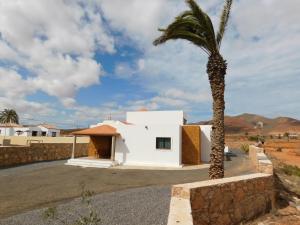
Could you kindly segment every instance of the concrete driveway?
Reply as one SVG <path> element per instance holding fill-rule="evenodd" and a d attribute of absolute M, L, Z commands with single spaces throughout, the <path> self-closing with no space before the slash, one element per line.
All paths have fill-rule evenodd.
<path fill-rule="evenodd" d="M 65 161 L 55 161 L 53 162 L 46 162 L 5 169 L 0 170 L 0 218 L 4 218 L 13 215 L 34 209 L 53 206 L 70 201 L 72 199 L 80 196 L 81 191 L 80 184 L 84 183 L 87 189 L 92 191 L 97 194 L 105 192 L 113 192 L 131 188 L 151 186 L 166 186 L 174 184 L 199 181 L 208 179 L 208 168 L 196 169 L 170 170 L 152 170 L 130 169 L 115 169 L 83 168 L 64 165 Z M 255 172 L 254 168 L 245 155 L 239 153 L 238 157 L 233 157 L 231 161 L 225 163 L 226 176 L 233 176 Z"/>

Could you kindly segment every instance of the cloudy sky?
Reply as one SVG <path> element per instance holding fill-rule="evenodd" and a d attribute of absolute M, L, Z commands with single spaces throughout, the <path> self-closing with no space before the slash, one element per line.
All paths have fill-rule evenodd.
<path fill-rule="evenodd" d="M 205 120 L 211 118 L 211 103 L 210 90 L 206 72 L 207 56 L 201 50 L 184 41 L 171 41 L 159 47 L 153 47 L 152 42 L 159 34 L 157 28 L 166 26 L 178 13 L 187 8 L 183 0 L 25 0 L 0 0 L 0 109 L 13 108 L 17 110 L 23 123 L 34 123 L 43 122 L 54 123 L 60 127 L 85 126 L 97 122 L 111 115 L 113 119 L 123 119 L 126 111 L 146 108 L 150 110 L 181 109 L 187 113 L 189 121 Z M 221 50 L 223 56 L 229 62 L 226 80 L 226 114 L 234 115 L 246 112 L 260 114 L 271 117 L 288 116 L 300 119 L 300 3 L 296 0 L 234 0 L 231 19 Z M 209 13 L 217 29 L 218 20 L 223 4 L 223 0 L 197 0 L 201 7 Z"/>

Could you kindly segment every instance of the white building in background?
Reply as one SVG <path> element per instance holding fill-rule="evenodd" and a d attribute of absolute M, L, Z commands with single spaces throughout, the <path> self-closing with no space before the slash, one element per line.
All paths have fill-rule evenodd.
<path fill-rule="evenodd" d="M 38 126 L 30 125 L 22 125 L 10 123 L 8 124 L 0 124 L 0 136 L 22 136 L 26 137 L 35 136 L 42 136 L 55 137 L 60 136 L 60 130 L 51 125 L 46 124 L 36 125 Z"/>
<path fill-rule="evenodd" d="M 183 111 L 144 111 L 126 112 L 126 122 L 110 120 L 106 120 L 95 125 L 92 125 L 90 129 L 74 132 L 75 139 L 72 157 L 67 164 L 70 165 L 98 167 L 109 167 L 116 164 L 127 165 L 179 167 L 184 164 L 199 164 L 209 161 L 210 149 L 210 141 L 211 125 L 186 125 L 186 119 Z M 74 159 L 76 136 L 85 135 L 90 136 L 90 142 L 88 151 L 89 158 L 80 158 Z"/>
<path fill-rule="evenodd" d="M 44 136 L 55 137 L 60 136 L 60 130 L 54 126 L 53 125 L 45 124 L 39 124 L 41 125 L 37 125 L 39 126 L 37 127 L 41 129 L 40 134 L 40 136 Z"/>

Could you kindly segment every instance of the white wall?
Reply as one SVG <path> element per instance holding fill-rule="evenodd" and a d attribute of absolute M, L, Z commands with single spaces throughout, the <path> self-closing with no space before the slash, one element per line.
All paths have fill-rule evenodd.
<path fill-rule="evenodd" d="M 148 129 L 143 125 L 125 125 L 119 124 L 115 126 L 121 135 L 117 137 L 116 141 L 115 160 L 122 164 L 127 165 L 138 165 L 161 166 L 166 166 L 177 167 L 181 165 L 181 125 L 147 125 Z M 156 149 L 156 137 L 171 137 L 171 150 L 162 150 Z"/>
<path fill-rule="evenodd" d="M 31 136 L 31 131 L 29 127 L 17 127 L 13 128 L 14 132 L 13 132 L 12 136 L 26 136 L 24 137 Z M 22 133 L 20 133 L 20 135 L 17 134 L 19 133 L 15 132 L 19 130 L 24 132 Z"/>
<path fill-rule="evenodd" d="M 41 129 L 41 133 L 40 131 L 39 136 L 43 135 L 42 134 L 42 132 L 46 132 L 46 136 L 52 137 L 52 133 L 56 132 L 54 133 L 56 133 L 56 137 L 60 136 L 60 130 L 58 129 L 49 129 L 41 125 L 39 126 L 37 126 Z"/>
<path fill-rule="evenodd" d="M 134 112 L 127 112 L 126 117 L 127 118 L 127 122 L 138 125 L 139 124 L 147 125 L 154 124 L 174 124 L 183 125 L 184 114 L 183 111 L 136 111 Z"/>
<path fill-rule="evenodd" d="M 14 135 L 13 132 L 14 134 L 13 128 L 9 127 L 5 128 L 6 127 L 0 127 L 1 133 L 0 131 L 0 136 L 10 136 Z"/>
<path fill-rule="evenodd" d="M 37 136 L 42 136 L 42 131 L 46 131 L 47 132 L 46 136 L 52 137 L 52 133 L 55 132 L 56 132 L 56 137 L 60 136 L 60 130 L 56 129 L 50 129 L 44 128 L 37 126 L 39 127 L 11 127 L 3 128 L 5 127 L 0 127 L 1 133 L 0 131 L 0 136 L 19 136 L 28 137 L 32 136 L 32 131 L 37 131 Z M 19 131 L 17 130 L 23 131 L 20 135 L 15 131 Z"/>
<path fill-rule="evenodd" d="M 211 134 L 212 126 L 210 125 L 200 125 L 201 133 L 201 160 L 204 162 L 208 162 L 210 161 L 211 145 Z"/>

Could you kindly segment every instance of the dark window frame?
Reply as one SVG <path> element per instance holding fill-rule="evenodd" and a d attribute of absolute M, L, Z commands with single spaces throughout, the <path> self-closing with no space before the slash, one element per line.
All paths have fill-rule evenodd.
<path fill-rule="evenodd" d="M 159 150 L 171 150 L 172 148 L 172 141 L 171 137 L 156 137 L 156 149 Z"/>

